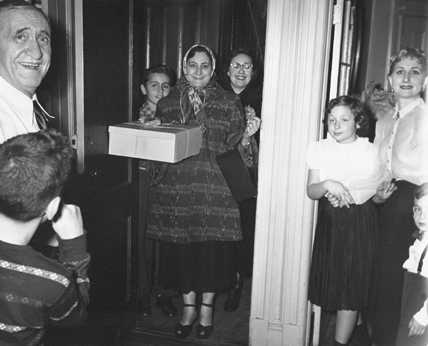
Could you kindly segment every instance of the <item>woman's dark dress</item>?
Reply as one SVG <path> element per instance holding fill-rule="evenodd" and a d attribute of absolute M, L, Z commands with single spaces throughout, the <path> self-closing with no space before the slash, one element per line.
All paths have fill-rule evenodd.
<path fill-rule="evenodd" d="M 400 320 L 401 302 L 401 294 L 404 281 L 404 272 L 401 267 L 408 257 L 409 249 L 413 242 L 412 235 L 415 229 L 412 207 L 413 207 L 413 196 L 416 185 L 410 183 L 405 181 L 396 181 L 397 190 L 380 207 L 380 220 L 378 256 L 376 262 L 377 267 L 376 274 L 376 279 L 374 283 L 374 292 L 371 305 L 372 310 L 371 317 L 371 324 L 374 326 L 372 336 L 372 341 L 377 345 L 382 346 L 395 345 Z"/>
<path fill-rule="evenodd" d="M 255 229 L 256 206 L 257 198 L 251 198 L 240 203 L 241 221 L 242 232 L 243 240 L 235 244 L 236 261 L 236 270 L 242 277 L 251 277 L 253 269 L 253 257 L 254 251 Z M 250 106 L 255 110 L 256 116 L 261 117 L 262 96 L 262 92 L 252 88 L 249 84 L 239 95 L 243 107 Z M 260 131 L 257 131 L 254 137 L 258 145 L 259 143 Z M 228 83 L 225 89 L 234 93 L 234 91 L 230 83 Z"/>

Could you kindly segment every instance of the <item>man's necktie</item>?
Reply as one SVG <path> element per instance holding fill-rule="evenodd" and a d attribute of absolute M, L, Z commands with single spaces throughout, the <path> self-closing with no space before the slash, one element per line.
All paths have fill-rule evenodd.
<path fill-rule="evenodd" d="M 47 114 L 40 106 L 36 100 L 33 100 L 33 109 L 35 116 L 36 121 L 38 125 L 41 130 L 51 128 L 51 126 L 49 122 L 49 118 Z"/>

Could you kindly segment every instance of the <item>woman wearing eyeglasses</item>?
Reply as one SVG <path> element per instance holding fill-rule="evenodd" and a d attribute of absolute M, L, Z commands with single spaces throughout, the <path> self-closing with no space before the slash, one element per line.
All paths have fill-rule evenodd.
<path fill-rule="evenodd" d="M 242 277 L 251 277 L 252 273 L 254 246 L 256 203 L 256 198 L 252 198 L 240 203 L 241 225 L 243 240 L 235 243 L 236 265 L 236 281 L 232 287 L 227 291 L 227 298 L 224 303 L 224 310 L 228 312 L 232 312 L 238 309 L 240 301 L 243 282 Z M 261 118 L 262 92 L 253 87 L 254 83 L 255 70 L 252 57 L 248 50 L 240 48 L 231 51 L 230 56 L 230 60 L 226 68 L 228 79 L 224 86 L 226 90 L 231 91 L 238 94 L 245 109 L 246 116 L 252 115 Z M 254 136 L 258 145 L 260 130 Z M 254 180 L 256 180 L 256 174 L 254 174 Z M 252 170 L 256 172 L 256 167 Z"/>
<path fill-rule="evenodd" d="M 245 49 L 239 48 L 231 51 L 227 74 L 229 76 L 229 80 L 224 87 L 226 90 L 231 91 L 240 96 L 241 101 L 247 112 L 248 107 L 252 107 L 251 114 L 261 118 L 262 92 L 259 90 L 255 89 L 251 83 L 255 74 L 255 70 L 251 54 Z M 259 131 L 255 136 L 257 143 L 259 143 Z"/>

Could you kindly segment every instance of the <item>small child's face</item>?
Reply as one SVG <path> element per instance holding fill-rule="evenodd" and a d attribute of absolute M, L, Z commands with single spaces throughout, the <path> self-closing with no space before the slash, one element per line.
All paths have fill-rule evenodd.
<path fill-rule="evenodd" d="M 428 231 L 428 195 L 427 195 L 425 196 L 424 196 L 419 199 L 414 199 L 413 216 L 415 224 L 420 231 Z"/>
<path fill-rule="evenodd" d="M 170 79 L 166 74 L 162 73 L 152 73 L 149 79 L 145 85 L 141 85 L 142 94 L 146 95 L 147 101 L 156 107 L 158 101 L 169 94 L 171 88 L 170 85 Z"/>
<path fill-rule="evenodd" d="M 343 144 L 353 143 L 356 139 L 356 131 L 357 127 L 354 116 L 349 107 L 345 106 L 335 106 L 331 111 L 327 118 L 328 126 L 328 132 L 338 143 Z"/>

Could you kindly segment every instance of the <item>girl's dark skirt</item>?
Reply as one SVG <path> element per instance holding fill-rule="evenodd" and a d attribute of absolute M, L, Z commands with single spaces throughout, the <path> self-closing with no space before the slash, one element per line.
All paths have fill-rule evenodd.
<path fill-rule="evenodd" d="M 207 292 L 215 292 L 220 291 L 232 286 L 236 275 L 234 261 L 234 241 L 218 241 L 196 242 L 186 244 L 172 243 L 164 241 L 160 241 L 159 268 L 159 283 L 162 288 L 167 289 L 174 289 L 184 294 L 192 292 L 200 293 Z"/>
<path fill-rule="evenodd" d="M 395 345 L 400 318 L 401 303 L 404 274 L 403 264 L 409 256 L 409 247 L 413 244 L 414 240 L 411 236 L 416 229 L 413 219 L 413 195 L 417 185 L 404 181 L 396 181 L 397 190 L 380 207 L 379 240 L 378 254 L 375 264 L 375 283 L 371 306 L 372 342 L 379 346 L 384 346 Z"/>
<path fill-rule="evenodd" d="M 377 208 L 371 200 L 361 205 L 352 205 L 348 208 L 334 208 L 324 196 L 319 202 L 318 219 L 315 234 L 309 284 L 309 301 L 329 311 L 346 310 L 362 310 L 367 308 L 369 303 L 369 291 L 372 278 L 376 245 L 378 222 Z"/>

